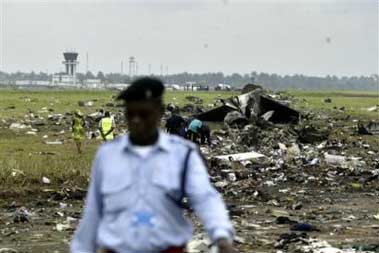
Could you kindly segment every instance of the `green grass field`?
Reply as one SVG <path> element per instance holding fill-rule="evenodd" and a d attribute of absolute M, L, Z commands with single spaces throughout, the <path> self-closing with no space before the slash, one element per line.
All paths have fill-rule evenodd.
<path fill-rule="evenodd" d="M 115 91 L 101 91 L 79 90 L 55 90 L 37 91 L 15 90 L 4 90 L 0 89 L 0 118 L 6 118 L 11 117 L 22 118 L 26 112 L 30 110 L 34 112 L 41 111 L 45 106 L 49 109 L 53 109 L 55 113 L 59 113 L 70 112 L 78 108 L 78 101 L 83 100 L 95 100 L 95 103 L 93 107 L 85 107 L 79 108 L 85 113 L 89 113 L 94 112 L 94 108 L 98 109 L 104 106 L 107 102 L 112 102 L 112 96 L 116 96 L 119 92 Z M 213 103 L 216 98 L 226 98 L 238 93 L 226 92 L 190 92 L 179 91 L 175 92 L 167 92 L 165 98 L 165 103 L 174 103 L 181 106 L 190 102 L 185 99 L 186 96 L 194 95 L 204 100 L 204 105 Z M 12 109 L 14 105 L 15 109 Z"/>
<path fill-rule="evenodd" d="M 334 107 L 338 108 L 345 107 L 346 113 L 352 116 L 361 118 L 374 119 L 372 120 L 379 119 L 379 112 L 369 112 L 367 109 L 372 106 L 379 105 L 379 92 L 373 92 L 339 91 L 324 91 L 316 92 L 294 91 L 287 92 L 296 98 L 296 102 L 294 106 L 300 109 L 309 109 L 319 111 L 324 111 L 331 112 L 335 111 Z M 330 103 L 325 103 L 324 100 L 325 98 L 329 98 L 333 101 Z"/>
<path fill-rule="evenodd" d="M 61 127 L 66 133 L 60 134 L 55 130 L 47 130 L 43 132 L 38 132 L 36 136 L 25 135 L 25 130 L 13 131 L 8 129 L 10 122 L 20 121 L 29 110 L 45 118 L 50 113 L 61 113 L 70 112 L 78 108 L 78 100 L 96 100 L 94 107 L 80 107 L 84 113 L 92 113 L 110 101 L 117 92 L 107 91 L 86 91 L 82 90 L 60 91 L 51 90 L 47 91 L 5 90 L 0 90 L 0 195 L 12 195 L 49 189 L 59 189 L 63 187 L 78 187 L 85 188 L 87 183 L 92 159 L 97 148 L 101 142 L 97 140 L 85 140 L 85 153 L 81 155 L 77 154 L 70 132 L 69 126 Z M 287 93 L 295 98 L 294 107 L 303 110 L 310 110 L 331 112 L 335 111 L 334 107 L 346 107 L 346 114 L 368 120 L 379 119 L 379 112 L 367 112 L 367 107 L 379 104 L 379 97 L 377 93 L 332 92 L 307 92 L 291 91 Z M 204 105 L 212 103 L 218 98 L 225 98 L 238 94 L 231 92 L 167 92 L 165 99 L 166 103 L 172 102 L 180 106 L 190 103 L 184 97 L 191 95 L 197 96 L 204 100 Z M 64 145 L 45 145 L 46 140 L 58 140 L 64 140 Z M 51 184 L 42 184 L 42 176 L 51 179 Z M 332 99 L 332 103 L 324 103 L 323 99 L 328 97 Z M 52 112 L 39 112 L 45 107 L 54 111 Z M 45 140 L 43 135 L 49 135 Z"/>

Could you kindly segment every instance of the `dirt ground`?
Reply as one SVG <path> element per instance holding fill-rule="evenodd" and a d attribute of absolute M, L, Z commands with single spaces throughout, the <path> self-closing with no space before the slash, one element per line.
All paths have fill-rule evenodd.
<path fill-rule="evenodd" d="M 289 225 L 278 225 L 275 221 L 276 213 L 289 212 L 291 219 L 307 221 L 320 228 L 321 232 L 311 232 L 309 236 L 325 240 L 334 246 L 343 247 L 359 246 L 365 247 L 379 244 L 379 222 L 372 217 L 379 212 L 379 188 L 374 192 L 359 192 L 355 193 L 337 192 L 324 192 L 306 189 L 302 196 L 304 207 L 300 210 L 289 211 L 279 207 L 270 206 L 265 203 L 256 202 L 244 203 L 236 203 L 229 200 L 228 204 L 233 206 L 231 213 L 238 237 L 242 237 L 244 241 L 236 244 L 241 252 L 276 252 L 275 244 L 281 235 L 289 232 Z M 75 225 L 78 221 L 74 221 L 71 227 L 63 231 L 57 231 L 57 224 L 64 224 L 68 217 L 79 219 L 83 202 L 79 200 L 67 199 L 48 199 L 44 196 L 31 196 L 26 200 L 3 200 L 1 204 L 0 222 L 1 226 L 0 233 L 0 244 L 2 248 L 10 248 L 15 249 L 19 252 L 68 252 L 68 247 Z M 13 223 L 14 210 L 22 204 L 32 213 L 30 221 L 23 223 Z M 198 220 L 194 219 L 196 226 L 196 231 L 201 232 Z M 60 203 L 64 203 L 68 206 L 63 209 Z"/>

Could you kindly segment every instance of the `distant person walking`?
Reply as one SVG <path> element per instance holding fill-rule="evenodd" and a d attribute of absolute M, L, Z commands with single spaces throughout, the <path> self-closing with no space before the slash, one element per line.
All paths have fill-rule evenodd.
<path fill-rule="evenodd" d="M 85 123 L 83 115 L 79 110 L 76 110 L 74 113 L 72 124 L 72 130 L 73 138 L 75 142 L 77 149 L 77 150 L 80 155 L 82 152 L 82 143 L 85 136 Z"/>
<path fill-rule="evenodd" d="M 104 141 L 109 141 L 114 139 L 114 135 L 115 125 L 114 119 L 111 116 L 109 111 L 107 111 L 106 113 L 105 111 L 104 117 L 100 120 L 99 125 L 99 130 Z"/>

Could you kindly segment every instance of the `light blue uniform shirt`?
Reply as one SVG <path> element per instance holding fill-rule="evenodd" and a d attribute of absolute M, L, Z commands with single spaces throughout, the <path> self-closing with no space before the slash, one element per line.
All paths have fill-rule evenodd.
<path fill-rule="evenodd" d="M 188 128 L 193 131 L 193 132 L 198 133 L 201 128 L 203 123 L 201 123 L 203 122 L 197 119 L 195 119 L 191 121 L 189 126 Z"/>
<path fill-rule="evenodd" d="M 120 253 L 156 253 L 169 247 L 185 245 L 192 238 L 192 226 L 183 216 L 183 210 L 173 199 L 180 196 L 181 182 L 183 165 L 188 149 L 193 149 L 189 157 L 185 191 L 193 208 L 202 221 L 211 239 L 216 240 L 223 237 L 232 238 L 233 229 L 224 204 L 219 193 L 211 185 L 206 167 L 194 144 L 179 137 L 160 132 L 158 141 L 147 157 L 143 158 L 134 152 L 130 142 L 128 136 L 122 136 L 101 146 L 98 151 L 92 167 L 92 174 L 86 201 L 83 217 L 71 243 L 71 252 L 76 253 L 95 253 L 97 248 L 108 248 Z"/>

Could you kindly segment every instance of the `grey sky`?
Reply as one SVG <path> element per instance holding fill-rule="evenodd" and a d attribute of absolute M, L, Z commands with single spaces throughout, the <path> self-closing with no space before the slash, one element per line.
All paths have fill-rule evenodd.
<path fill-rule="evenodd" d="M 10 71 L 47 71 L 52 72 L 63 70 L 62 60 L 62 51 L 72 48 L 79 52 L 79 72 L 84 72 L 86 68 L 86 51 L 89 55 L 89 67 L 90 71 L 120 72 L 120 62 L 124 59 L 124 72 L 127 72 L 127 58 L 132 55 L 136 57 L 139 64 L 139 73 L 143 74 L 148 72 L 148 64 L 151 64 L 153 73 L 160 73 L 160 65 L 168 66 L 170 73 L 184 72 L 212 72 L 216 71 L 246 73 L 253 71 L 283 74 L 329 75 L 370 75 L 378 72 L 378 12 L 379 4 L 377 0 L 327 0 L 257 1 L 219 0 L 197 1 L 183 0 L 161 1 L 157 0 L 113 1 L 22 1 L 1 0 L 1 70 Z"/>

